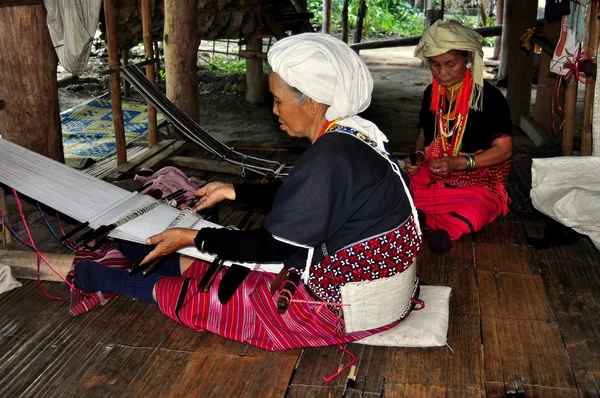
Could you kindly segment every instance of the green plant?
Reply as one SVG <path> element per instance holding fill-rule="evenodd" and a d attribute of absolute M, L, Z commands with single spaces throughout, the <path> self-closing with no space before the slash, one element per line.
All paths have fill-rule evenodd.
<path fill-rule="evenodd" d="M 246 64 L 245 60 L 238 60 L 232 57 L 222 56 L 216 56 L 206 60 L 208 64 L 207 71 L 227 74 L 245 74 L 246 70 Z"/>

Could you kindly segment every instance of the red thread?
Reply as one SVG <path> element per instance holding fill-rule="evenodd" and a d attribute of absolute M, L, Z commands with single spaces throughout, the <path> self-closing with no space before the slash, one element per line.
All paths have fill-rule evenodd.
<path fill-rule="evenodd" d="M 339 348 L 343 351 L 351 356 L 351 360 L 347 363 L 337 372 L 331 376 L 329 377 L 322 376 L 326 384 L 330 383 L 338 376 L 351 366 L 356 363 L 356 358 L 354 354 L 348 350 L 343 347 L 342 345 L 338 344 L 338 348 Z"/>

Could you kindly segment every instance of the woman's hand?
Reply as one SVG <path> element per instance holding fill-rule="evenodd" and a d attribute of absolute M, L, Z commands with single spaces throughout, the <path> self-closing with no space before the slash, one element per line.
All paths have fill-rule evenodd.
<path fill-rule="evenodd" d="M 190 229 L 176 228 L 168 229 L 159 234 L 149 237 L 146 241 L 147 244 L 152 245 L 156 245 L 156 248 L 148 254 L 140 264 L 145 264 L 159 257 L 168 255 L 175 252 L 180 249 L 185 247 L 194 245 L 194 239 L 198 231 Z"/>
<path fill-rule="evenodd" d="M 418 162 L 414 165 L 411 162 L 409 157 L 408 156 L 405 160 L 405 169 L 408 174 L 412 176 L 417 175 L 422 163 Z"/>
<path fill-rule="evenodd" d="M 193 208 L 196 212 L 206 208 L 211 207 L 220 202 L 226 199 L 231 200 L 235 200 L 236 196 L 234 188 L 232 184 L 220 182 L 211 182 L 195 191 L 195 195 L 202 197 Z"/>
<path fill-rule="evenodd" d="M 447 177 L 455 171 L 463 169 L 466 164 L 466 160 L 462 156 L 456 157 L 445 157 L 439 158 L 434 160 L 429 163 L 429 170 L 435 175 L 442 177 Z"/>

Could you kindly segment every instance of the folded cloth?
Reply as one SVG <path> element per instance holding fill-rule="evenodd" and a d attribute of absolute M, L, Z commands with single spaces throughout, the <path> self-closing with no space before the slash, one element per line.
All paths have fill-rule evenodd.
<path fill-rule="evenodd" d="M 0 294 L 21 286 L 21 283 L 16 280 L 12 275 L 11 268 L 7 265 L 0 264 Z"/>
<path fill-rule="evenodd" d="M 193 199 L 195 190 L 204 185 L 206 181 L 202 181 L 194 177 L 187 177 L 184 172 L 172 166 L 167 166 L 155 172 L 149 169 L 142 169 L 136 174 L 135 179 L 145 185 L 150 184 L 147 188 L 139 193 L 146 194 L 154 190 L 160 190 L 164 196 L 171 194 L 181 189 L 186 189 L 185 193 L 177 198 L 181 201 L 187 201 Z"/>

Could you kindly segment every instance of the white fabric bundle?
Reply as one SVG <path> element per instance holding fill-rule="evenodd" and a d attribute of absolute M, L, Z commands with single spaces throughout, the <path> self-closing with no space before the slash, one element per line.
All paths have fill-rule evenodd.
<path fill-rule="evenodd" d="M 531 197 L 534 207 L 562 224 L 590 237 L 596 247 L 600 250 L 600 157 L 589 157 L 565 157 L 533 159 L 532 170 L 532 184 Z"/>
<path fill-rule="evenodd" d="M 12 275 L 11 268 L 7 265 L 0 264 L 0 294 L 11 290 L 20 287 L 21 283 L 16 280 Z"/>
<path fill-rule="evenodd" d="M 369 70 L 360 57 L 342 41 L 325 34 L 311 33 L 306 33 L 288 37 L 277 42 L 270 50 L 268 54 L 268 61 L 273 71 L 289 85 L 297 89 L 319 103 L 330 105 L 325 116 L 329 122 L 339 118 L 339 125 L 351 128 L 361 132 L 376 142 L 380 149 L 385 151 L 383 143 L 387 142 L 387 138 L 375 124 L 356 115 L 367 109 L 370 104 L 373 85 L 373 80 Z"/>
<path fill-rule="evenodd" d="M 43 0 L 47 11 L 47 25 L 60 62 L 64 69 L 74 75 L 79 75 L 83 72 L 88 61 L 91 43 L 97 28 L 102 0 Z"/>

